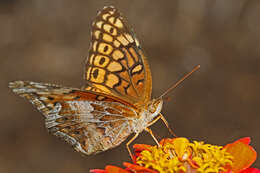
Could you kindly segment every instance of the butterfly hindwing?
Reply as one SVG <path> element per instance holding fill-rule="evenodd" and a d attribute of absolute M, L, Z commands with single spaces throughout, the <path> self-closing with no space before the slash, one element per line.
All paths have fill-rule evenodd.
<path fill-rule="evenodd" d="M 86 66 L 85 77 L 87 84 L 86 90 L 92 90 L 109 94 L 130 102 L 132 104 L 143 103 L 150 100 L 152 84 L 150 69 L 145 56 L 133 31 L 128 27 L 126 22 L 118 10 L 112 7 L 105 7 L 98 15 L 94 21 L 92 27 L 92 39 L 88 58 L 86 61 Z"/>
<path fill-rule="evenodd" d="M 46 84 L 33 82 L 17 81 L 10 83 L 9 87 L 17 94 L 29 100 L 45 117 L 45 125 L 50 133 L 64 140 L 75 148 L 74 149 L 84 154 L 94 154 L 117 146 L 127 138 L 132 133 L 131 126 L 132 119 L 137 117 L 134 109 L 113 99 L 87 91 L 81 91 L 77 89 L 69 88 L 56 85 Z"/>

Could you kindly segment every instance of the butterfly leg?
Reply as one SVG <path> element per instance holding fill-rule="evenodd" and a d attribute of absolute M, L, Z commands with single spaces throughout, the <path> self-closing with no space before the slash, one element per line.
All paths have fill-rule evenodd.
<path fill-rule="evenodd" d="M 146 127 L 145 129 L 149 134 L 150 132 L 150 134 L 158 146 L 160 147 L 160 145 L 158 141 L 154 135 L 151 129 Z"/>
<path fill-rule="evenodd" d="M 169 126 L 169 125 L 167 121 L 164 116 L 160 113 L 161 114 L 157 117 L 161 117 L 160 118 L 164 123 L 170 133 L 175 137 L 177 137 L 177 136 Z"/>
<path fill-rule="evenodd" d="M 154 120 L 149 123 L 145 129 L 152 137 L 158 146 L 160 146 L 160 145 L 158 141 L 154 135 L 151 129 L 149 128 L 148 127 L 152 125 L 158 121 L 160 119 L 161 119 L 162 114 L 159 114 Z"/>
<path fill-rule="evenodd" d="M 158 114 L 160 115 L 158 116 L 147 125 L 147 127 L 151 126 L 152 125 L 158 121 L 160 119 L 161 119 L 162 114 Z"/>
<path fill-rule="evenodd" d="M 126 146 L 132 160 L 134 160 L 132 153 L 129 147 L 130 144 L 138 137 L 139 133 L 136 133 L 135 136 L 134 136 L 127 142 Z"/>

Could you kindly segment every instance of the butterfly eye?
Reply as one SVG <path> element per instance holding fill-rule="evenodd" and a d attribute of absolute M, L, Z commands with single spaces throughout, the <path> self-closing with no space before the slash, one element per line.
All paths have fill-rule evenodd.
<path fill-rule="evenodd" d="M 162 107 L 163 102 L 162 101 L 161 99 L 155 99 L 157 100 L 153 100 L 149 105 L 148 108 L 149 112 L 153 113 L 157 111 L 158 112 L 160 112 Z"/>
<path fill-rule="evenodd" d="M 150 105 L 149 103 L 148 110 L 150 113 L 154 113 L 156 110 L 156 108 L 154 104 L 153 105 L 153 101 Z"/>
<path fill-rule="evenodd" d="M 104 24 L 104 26 L 103 27 L 106 32 L 112 34 L 110 35 L 116 36 L 117 34 L 117 30 L 109 24 Z"/>

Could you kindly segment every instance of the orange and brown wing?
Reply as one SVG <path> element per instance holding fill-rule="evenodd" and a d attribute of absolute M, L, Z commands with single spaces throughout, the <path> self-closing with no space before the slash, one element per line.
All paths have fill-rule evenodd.
<path fill-rule="evenodd" d="M 9 88 L 12 88 L 13 92 L 29 100 L 45 117 L 45 125 L 49 132 L 65 141 L 74 147 L 74 149 L 84 154 L 90 155 L 91 154 L 95 154 L 117 146 L 127 138 L 132 133 L 131 122 L 137 116 L 135 110 L 130 107 L 111 98 L 93 93 L 89 91 L 81 91 L 77 89 L 63 87 L 61 86 L 41 83 L 20 81 L 10 82 Z"/>
<path fill-rule="evenodd" d="M 85 80 L 86 78 L 87 85 L 85 89 L 108 94 L 122 99 L 132 104 L 143 103 L 150 100 L 152 85 L 152 79 L 149 66 L 146 58 L 133 31 L 128 26 L 126 22 L 118 10 L 113 7 L 105 7 L 98 15 L 92 25 L 92 39 L 88 57 L 86 61 Z"/>

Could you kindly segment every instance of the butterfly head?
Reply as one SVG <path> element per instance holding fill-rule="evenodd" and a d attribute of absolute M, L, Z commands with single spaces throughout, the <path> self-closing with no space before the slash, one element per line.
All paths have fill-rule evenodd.
<path fill-rule="evenodd" d="M 149 113 L 153 115 L 153 117 L 157 116 L 161 111 L 163 103 L 163 100 L 160 98 L 156 99 L 151 100 L 151 101 L 148 105 L 148 111 L 151 112 Z"/>

